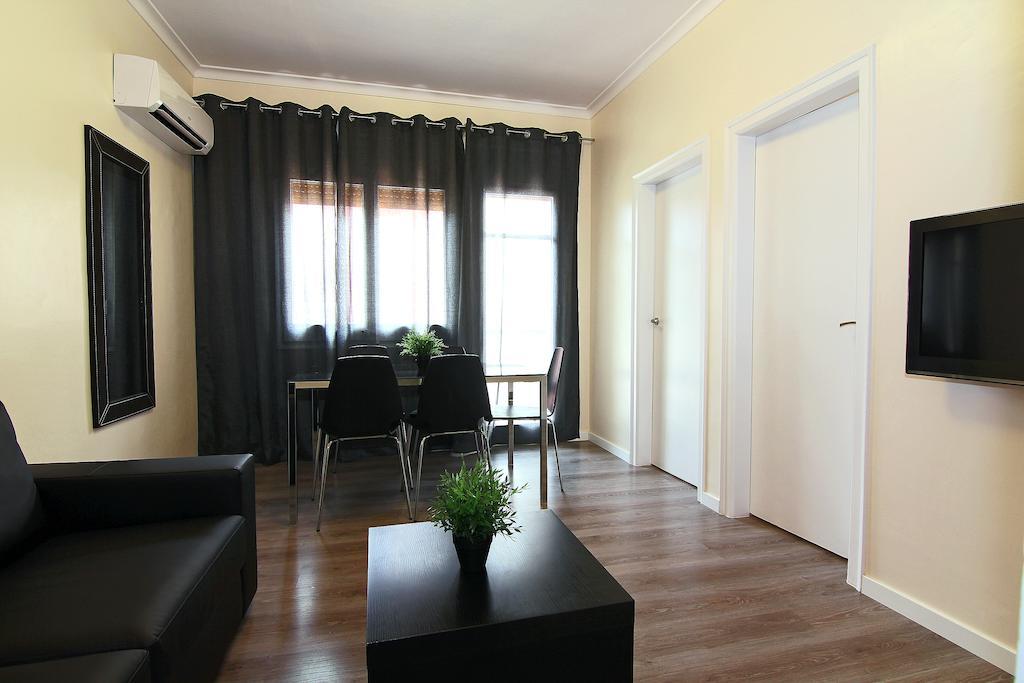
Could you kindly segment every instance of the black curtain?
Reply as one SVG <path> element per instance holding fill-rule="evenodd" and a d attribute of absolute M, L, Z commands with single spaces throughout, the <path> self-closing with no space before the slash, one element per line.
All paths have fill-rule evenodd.
<path fill-rule="evenodd" d="M 488 240 L 484 209 L 486 196 L 542 195 L 552 202 L 551 241 L 553 248 L 545 297 L 552 298 L 553 342 L 566 348 L 556 421 L 561 439 L 578 436 L 579 386 L 576 222 L 580 141 L 578 133 L 551 135 L 534 128 L 527 137 L 494 123 L 489 132 L 461 130 L 457 120 L 400 119 L 388 113 L 361 114 L 345 109 L 336 113 L 326 106 L 310 111 L 290 102 L 272 106 L 250 99 L 237 105 L 213 94 L 200 98 L 218 133 L 211 154 L 194 159 L 194 242 L 199 441 L 200 454 L 251 452 L 264 464 L 282 460 L 286 446 L 286 380 L 301 374 L 325 374 L 346 346 L 353 343 L 384 343 L 391 347 L 409 327 L 436 329 L 446 341 L 487 357 L 483 332 L 487 319 L 484 275 Z M 298 425 L 311 424 L 310 405 L 299 405 Z M 546 366 L 546 357 L 531 358 L 531 365 Z M 300 430 L 300 454 L 310 447 Z"/>
<path fill-rule="evenodd" d="M 365 119 L 346 109 L 336 115 L 328 106 L 309 112 L 290 102 L 272 107 L 251 98 L 238 107 L 215 95 L 203 95 L 203 107 L 213 119 L 218 138 L 210 155 L 194 158 L 194 227 L 199 447 L 200 454 L 252 452 L 265 464 L 282 460 L 286 446 L 286 380 L 297 375 L 327 371 L 338 354 L 350 342 L 392 342 L 405 330 L 387 323 L 403 310 L 424 310 L 423 327 L 454 320 L 459 284 L 457 272 L 463 162 L 463 149 L 455 120 L 432 122 L 417 116 L 410 125 L 380 113 Z M 420 261 L 441 262 L 444 267 L 412 288 L 391 257 L 397 253 Z M 353 284 L 353 272 L 361 270 L 366 277 Z M 309 423 L 308 413 L 299 415 L 299 425 Z"/>
<path fill-rule="evenodd" d="M 545 296 L 553 297 L 553 344 L 565 348 L 554 423 L 560 440 L 579 437 L 579 361 L 577 221 L 578 211 L 579 172 L 582 138 L 575 132 L 553 134 L 537 128 L 513 129 L 500 122 L 481 126 L 467 120 L 465 140 L 466 151 L 465 220 L 467 227 L 462 239 L 462 281 L 458 327 L 459 337 L 467 347 L 482 349 L 485 363 L 508 362 L 507 358 L 495 357 L 507 351 L 492 340 L 484 345 L 484 327 L 501 330 L 501 323 L 487 322 L 497 316 L 495 298 L 487 292 L 488 283 L 494 281 L 496 267 L 487 263 L 502 260 L 501 250 L 508 250 L 516 272 L 504 280 L 506 288 L 535 287 L 538 302 Z M 551 345 L 537 344 L 537 351 L 525 360 L 532 366 L 547 367 Z M 549 226 L 553 257 L 548 269 L 539 241 Z M 534 237 L 537 251 L 525 251 L 520 243 Z M 533 395 L 515 399 L 518 403 L 535 404 Z M 528 346 L 529 342 L 518 329 L 501 331 L 510 335 L 519 333 Z M 504 240 L 498 236 L 504 232 L 516 235 Z M 531 253 L 529 263 L 519 256 Z"/>
<path fill-rule="evenodd" d="M 327 369 L 330 357 L 323 332 L 308 339 L 293 339 L 287 332 L 283 295 L 285 288 L 285 237 L 289 219 L 291 179 L 333 179 L 336 167 L 335 123 L 330 108 L 324 107 L 316 114 L 300 114 L 298 105 L 284 102 L 277 113 L 251 98 L 242 106 L 231 106 L 218 96 L 204 95 L 204 108 L 214 121 L 217 142 L 208 156 L 196 157 L 193 168 L 194 250 L 199 447 L 200 454 L 252 452 L 263 462 L 275 462 L 283 457 L 286 440 L 286 377 L 294 372 Z"/>

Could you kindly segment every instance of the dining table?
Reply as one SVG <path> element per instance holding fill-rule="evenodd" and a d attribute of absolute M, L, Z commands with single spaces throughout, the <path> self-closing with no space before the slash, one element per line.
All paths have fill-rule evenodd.
<path fill-rule="evenodd" d="M 298 450 L 299 429 L 296 406 L 300 394 L 305 393 L 313 397 L 317 391 L 327 390 L 330 380 L 330 372 L 296 374 L 287 380 L 287 466 L 289 509 L 289 525 L 297 524 L 299 488 L 297 484 Z M 483 365 L 485 378 L 488 384 L 508 383 L 508 405 L 514 405 L 513 385 L 518 383 L 538 385 L 538 406 L 548 406 L 547 363 L 534 366 L 526 365 Z M 547 509 L 548 478 L 547 474 L 548 431 L 543 408 L 535 413 L 539 416 L 539 509 Z M 414 387 L 422 384 L 422 377 L 396 369 L 399 387 Z M 508 420 L 508 464 L 511 471 L 514 460 L 514 439 L 513 420 Z M 310 424 L 310 437 L 315 451 L 315 425 Z"/>

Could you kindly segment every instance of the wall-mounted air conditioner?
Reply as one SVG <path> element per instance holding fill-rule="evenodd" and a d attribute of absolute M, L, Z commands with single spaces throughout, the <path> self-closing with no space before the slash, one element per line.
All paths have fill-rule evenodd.
<path fill-rule="evenodd" d="M 214 127 L 212 119 L 192 98 L 155 60 L 132 55 L 114 54 L 114 104 L 132 118 L 136 120 L 171 148 L 192 155 L 206 155 L 212 147 L 214 140 Z"/>

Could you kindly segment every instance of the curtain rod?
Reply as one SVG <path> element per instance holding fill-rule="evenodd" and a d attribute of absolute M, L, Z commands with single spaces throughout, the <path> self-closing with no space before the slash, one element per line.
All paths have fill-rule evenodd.
<path fill-rule="evenodd" d="M 244 102 L 232 102 L 224 100 L 219 104 L 222 109 L 230 107 L 234 108 L 247 109 L 248 104 Z M 377 117 L 373 115 L 366 115 L 350 113 L 348 117 L 351 122 L 357 119 L 366 120 L 376 124 Z M 510 127 L 506 129 L 506 134 L 515 134 L 522 135 L 526 138 L 530 137 L 531 131 L 523 129 L 515 129 Z M 281 113 L 282 107 L 259 104 L 260 112 L 270 111 L 276 113 Z M 314 115 L 318 117 L 322 116 L 322 111 L 305 109 L 300 107 L 298 111 L 298 115 Z M 403 124 L 414 125 L 414 119 L 393 118 L 391 121 L 392 125 Z M 568 134 L 555 134 L 544 132 L 545 139 L 561 138 L 564 143 L 568 140 Z M 439 127 L 443 129 L 448 125 L 443 121 L 439 122 L 427 120 L 425 122 L 428 127 Z M 472 124 L 472 130 L 484 130 L 493 135 L 494 131 L 493 126 L 479 126 Z M 594 142 L 594 138 L 580 136 L 581 142 Z M 203 98 L 193 98 L 201 106 L 206 106 Z M 460 123 L 455 127 L 461 131 L 466 128 L 466 124 Z M 337 118 L 340 114 L 332 111 L 332 117 Z"/>

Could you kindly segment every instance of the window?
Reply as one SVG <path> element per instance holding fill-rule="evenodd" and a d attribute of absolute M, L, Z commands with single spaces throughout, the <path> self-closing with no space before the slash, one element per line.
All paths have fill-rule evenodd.
<path fill-rule="evenodd" d="M 286 224 L 285 255 L 285 310 L 287 330 L 292 337 L 302 337 L 312 325 L 322 325 L 329 330 L 335 329 L 337 308 L 333 294 L 337 291 L 336 273 L 337 251 L 336 189 L 334 183 L 304 180 L 290 180 L 290 213 Z"/>
<path fill-rule="evenodd" d="M 547 195 L 486 193 L 484 200 L 484 361 L 490 364 L 546 366 L 555 343 L 555 212 L 554 197 Z"/>
<path fill-rule="evenodd" d="M 377 190 L 377 223 L 375 256 L 377 329 L 387 335 L 401 327 L 414 327 L 422 331 L 432 324 L 447 325 L 445 212 L 444 207 L 444 190 L 381 186 Z"/>
<path fill-rule="evenodd" d="M 343 208 L 347 240 L 339 249 L 335 183 L 292 179 L 289 217 L 285 242 L 285 303 L 288 332 L 294 337 L 304 336 L 312 325 L 323 325 L 328 331 L 338 328 L 340 311 L 347 311 L 340 323 L 351 331 L 369 330 L 385 338 L 401 327 L 425 329 L 431 324 L 447 325 L 447 259 L 444 190 L 389 186 L 377 186 L 374 208 L 376 230 L 368 229 L 364 185 L 346 183 Z"/>

